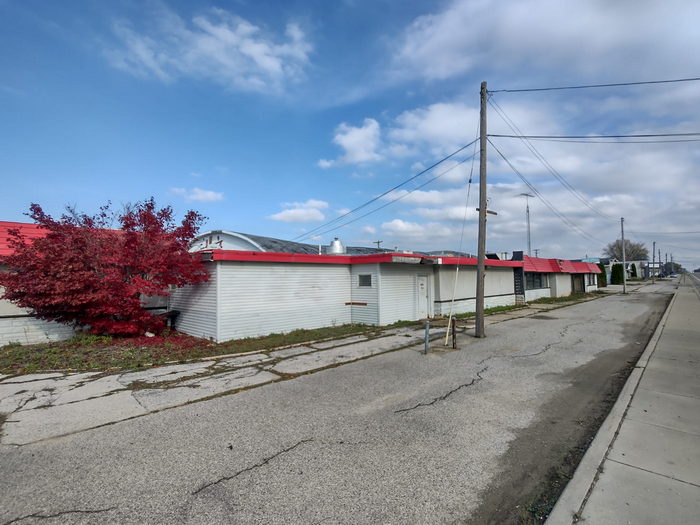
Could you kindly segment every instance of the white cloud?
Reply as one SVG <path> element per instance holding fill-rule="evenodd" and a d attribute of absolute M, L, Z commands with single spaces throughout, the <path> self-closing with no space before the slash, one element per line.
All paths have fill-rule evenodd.
<path fill-rule="evenodd" d="M 309 199 L 304 202 L 292 202 L 282 203 L 282 207 L 289 208 L 267 217 L 270 219 L 283 222 L 316 222 L 325 220 L 325 216 L 320 210 L 329 208 L 329 204 L 325 201 L 314 199 Z"/>
<path fill-rule="evenodd" d="M 692 71 L 700 68 L 700 58 L 687 50 L 700 47 L 700 36 L 691 20 L 700 19 L 700 4 L 680 0 L 670 0 L 666 2 L 610 2 L 594 0 L 585 2 L 563 2 L 559 0 L 541 0 L 535 4 L 516 0 L 503 0 L 496 3 L 484 0 L 453 0 L 441 11 L 416 18 L 405 30 L 395 50 L 393 61 L 395 73 L 400 79 L 419 75 L 429 80 L 444 80 L 478 69 L 495 68 L 498 72 L 517 67 L 526 75 L 556 67 L 560 79 L 571 73 L 608 76 L 611 70 L 620 78 L 637 78 L 641 69 L 665 76 L 682 71 Z"/>
<path fill-rule="evenodd" d="M 328 202 L 314 199 L 310 199 L 305 202 L 294 202 L 282 203 L 282 206 L 286 208 L 304 208 L 323 209 L 327 209 L 329 206 Z"/>
<path fill-rule="evenodd" d="M 352 126 L 346 123 L 341 123 L 336 129 L 333 142 L 342 148 L 345 153 L 336 160 L 330 160 L 322 159 L 318 161 L 317 165 L 322 168 L 328 168 L 335 165 L 352 164 L 359 164 L 379 161 L 383 159 L 383 155 L 379 153 L 380 144 L 380 125 L 375 119 L 369 118 L 365 118 L 362 125 L 358 127 Z"/>
<path fill-rule="evenodd" d="M 105 54 L 113 66 L 137 76 L 154 77 L 164 82 L 171 82 L 183 77 L 210 80 L 232 90 L 262 92 L 280 92 L 286 83 L 300 80 L 313 48 L 300 27 L 291 23 L 287 25 L 284 38 L 271 34 L 250 22 L 223 9 L 212 9 L 196 17 L 188 24 L 174 12 L 159 3 L 154 15 L 145 17 L 145 28 L 139 32 L 130 21 L 120 21 L 114 24 L 114 32 L 119 44 L 106 50 Z"/>
<path fill-rule="evenodd" d="M 211 202 L 220 201 L 224 199 L 224 193 L 210 190 L 201 189 L 196 187 L 189 190 L 182 188 L 173 187 L 169 190 L 175 194 L 184 197 L 186 201 Z"/>
<path fill-rule="evenodd" d="M 324 220 L 325 216 L 318 209 L 312 208 L 291 208 L 269 216 L 270 219 L 283 222 L 311 222 Z"/>
<path fill-rule="evenodd" d="M 369 234 L 371 235 L 376 234 L 377 230 L 374 226 L 368 225 L 366 226 L 365 226 L 361 229 L 362 233 Z"/>

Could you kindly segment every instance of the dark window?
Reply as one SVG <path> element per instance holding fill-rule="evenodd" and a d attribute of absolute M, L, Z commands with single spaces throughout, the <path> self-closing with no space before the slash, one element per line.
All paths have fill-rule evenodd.
<path fill-rule="evenodd" d="M 359 275 L 359 286 L 362 287 L 371 287 L 372 283 L 371 274 L 362 274 L 364 275 Z"/>
<path fill-rule="evenodd" d="M 531 272 L 525 272 L 525 286 L 526 290 L 535 289 L 548 288 L 548 278 L 547 274 Z"/>

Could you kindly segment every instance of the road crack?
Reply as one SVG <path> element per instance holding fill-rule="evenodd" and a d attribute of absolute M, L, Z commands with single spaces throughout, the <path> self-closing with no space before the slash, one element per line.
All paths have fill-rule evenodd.
<path fill-rule="evenodd" d="M 215 481 L 203 485 L 192 493 L 192 495 L 197 495 L 204 490 L 220 483 L 234 479 L 240 475 L 253 470 L 264 466 L 274 459 L 293 450 L 303 444 L 315 440 L 312 438 L 307 438 L 266 458 L 265 458 L 260 462 L 245 468 L 229 476 L 222 477 Z"/>
<path fill-rule="evenodd" d="M 42 519 L 48 519 L 60 517 L 69 514 L 96 514 L 114 510 L 118 507 L 110 507 L 105 509 L 83 510 L 78 509 L 74 510 L 67 510 L 52 514 L 46 514 L 34 513 L 20 517 L 14 519 L 4 523 L 3 525 L 9 525 L 20 522 L 20 521 L 31 518 Z"/>
<path fill-rule="evenodd" d="M 428 402 L 422 402 L 412 407 L 395 410 L 394 413 L 400 413 L 410 411 L 422 407 L 432 406 L 439 401 L 444 401 L 453 394 L 464 388 L 470 387 L 484 379 L 481 374 L 488 370 L 488 365 L 476 373 L 477 377 L 473 378 L 470 382 L 460 385 L 449 391 L 445 394 L 434 399 Z"/>

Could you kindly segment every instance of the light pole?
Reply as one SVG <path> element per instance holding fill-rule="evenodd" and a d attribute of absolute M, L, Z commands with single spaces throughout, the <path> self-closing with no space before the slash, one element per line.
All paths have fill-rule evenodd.
<path fill-rule="evenodd" d="M 527 252 L 528 256 L 531 256 L 531 238 L 530 221 L 529 198 L 534 198 L 534 195 L 525 192 L 518 195 L 519 196 L 524 196 L 526 199 L 526 211 L 527 233 Z"/>

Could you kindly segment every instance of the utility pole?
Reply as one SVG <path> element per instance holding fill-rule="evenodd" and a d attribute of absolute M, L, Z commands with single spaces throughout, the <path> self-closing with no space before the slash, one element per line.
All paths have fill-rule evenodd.
<path fill-rule="evenodd" d="M 522 193 L 518 195 L 526 197 L 526 211 L 527 233 L 527 252 L 528 256 L 532 256 L 531 249 L 531 236 L 530 221 L 529 198 L 534 198 L 534 195 L 527 193 Z"/>
<path fill-rule="evenodd" d="M 656 247 L 656 243 L 657 242 L 653 241 L 652 258 L 652 267 L 651 269 L 652 283 L 655 283 L 655 260 L 656 250 L 655 245 Z"/>
<path fill-rule="evenodd" d="M 625 249 L 624 226 L 624 218 L 621 218 L 621 228 L 622 246 L 623 268 L 623 294 L 626 294 L 626 260 Z"/>
<path fill-rule="evenodd" d="M 535 257 L 537 258 L 538 256 L 538 252 L 539 254 L 540 249 L 535 249 L 534 251 L 535 253 Z"/>
<path fill-rule="evenodd" d="M 661 255 L 661 251 L 659 248 L 658 253 L 658 257 L 660 269 L 660 274 L 661 272 L 661 268 L 662 260 Z"/>
<path fill-rule="evenodd" d="M 665 255 L 665 259 L 664 272 L 665 274 L 668 268 L 668 254 L 666 251 Z M 670 271 L 669 274 L 671 273 Z"/>
<path fill-rule="evenodd" d="M 475 329 L 475 337 L 480 338 L 485 337 L 484 325 L 485 273 L 486 232 L 487 198 L 487 86 L 487 82 L 481 82 L 480 93 L 480 182 L 478 244 L 477 278 L 476 287 L 476 306 Z"/>
<path fill-rule="evenodd" d="M 377 241 L 373 241 L 374 244 L 377 244 L 377 249 L 380 249 L 380 244 L 384 241 L 379 240 Z"/>

